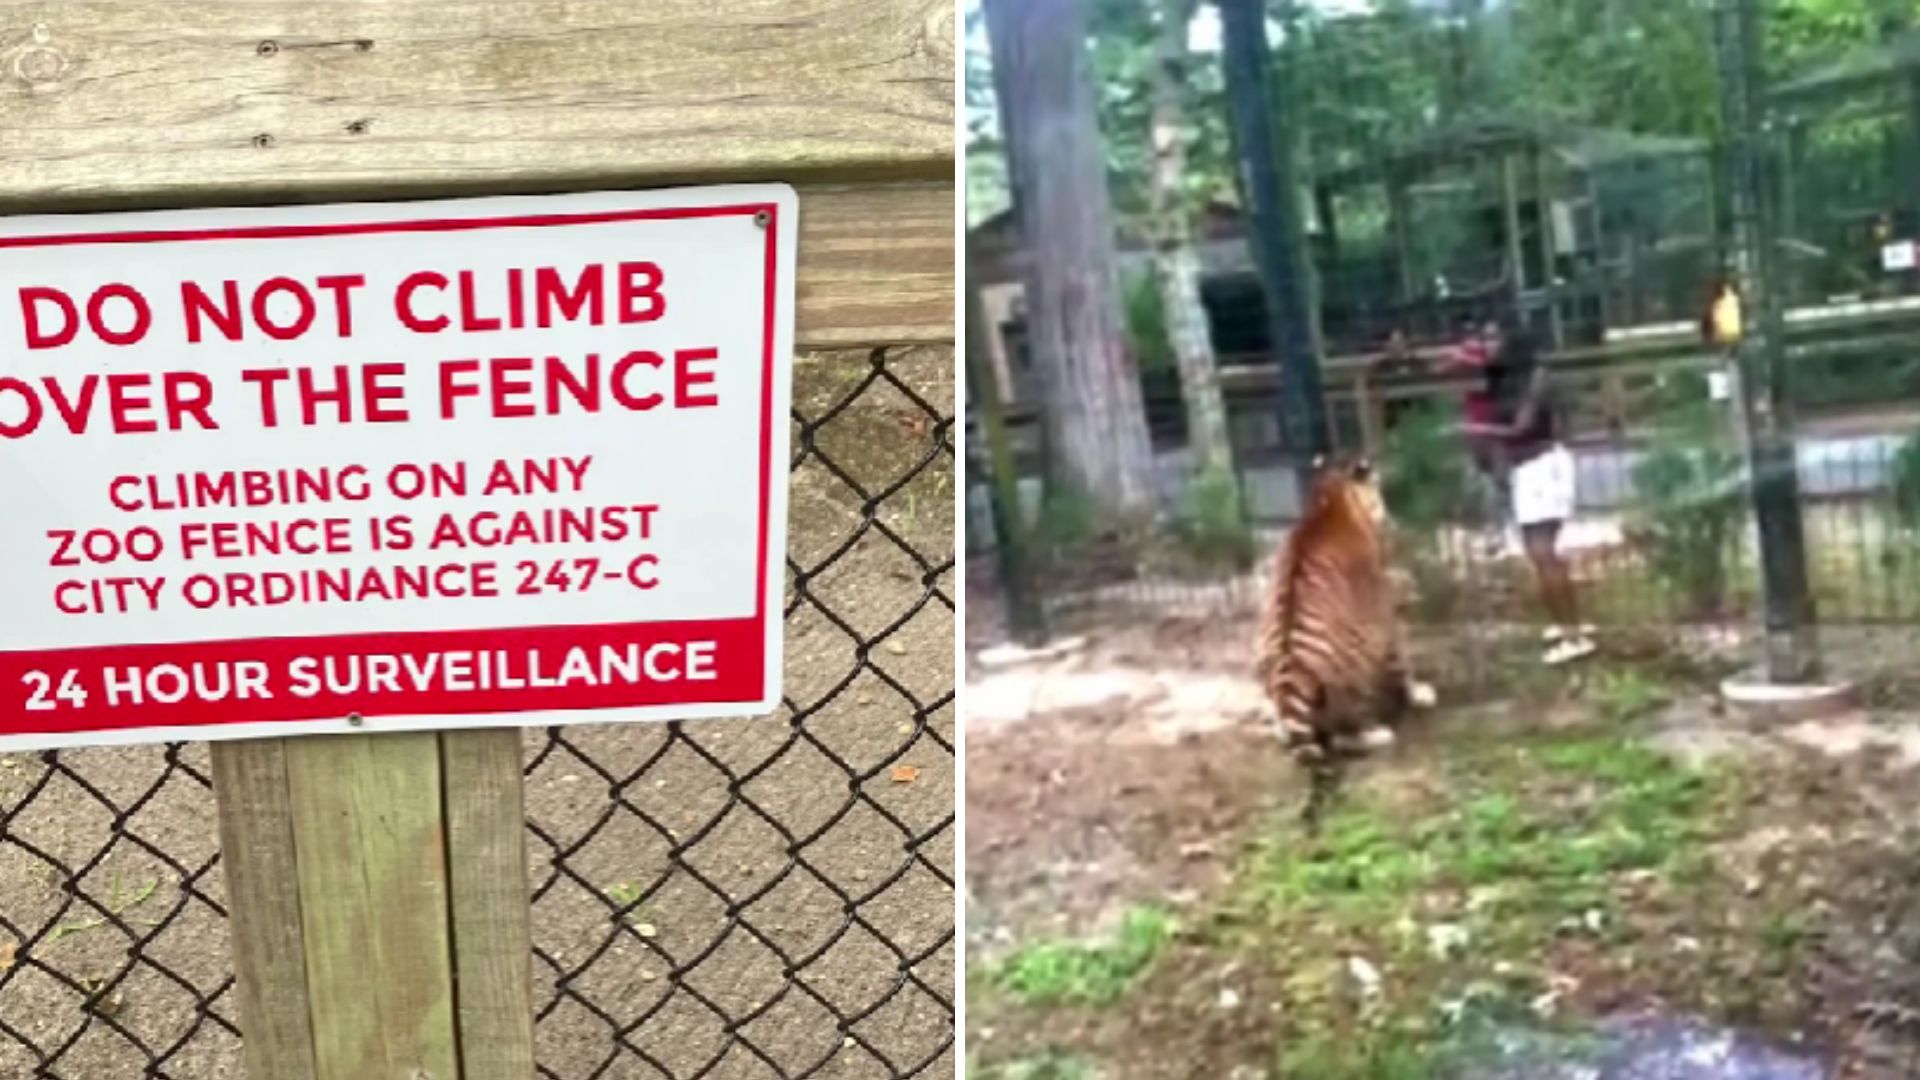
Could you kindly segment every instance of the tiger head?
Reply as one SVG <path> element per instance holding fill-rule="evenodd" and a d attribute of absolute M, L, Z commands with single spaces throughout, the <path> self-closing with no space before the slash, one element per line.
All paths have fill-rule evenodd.
<path fill-rule="evenodd" d="M 1376 528 L 1387 522 L 1386 506 L 1379 484 L 1378 474 L 1371 461 L 1364 456 L 1350 455 L 1333 458 L 1319 457 L 1314 462 L 1313 506 L 1316 511 L 1325 512 L 1341 507 L 1358 519 Z"/>

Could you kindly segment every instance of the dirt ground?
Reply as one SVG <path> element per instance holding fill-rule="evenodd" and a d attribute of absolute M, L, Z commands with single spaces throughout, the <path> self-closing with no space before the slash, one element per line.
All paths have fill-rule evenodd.
<path fill-rule="evenodd" d="M 1316 845 L 1297 834 L 1298 776 L 1264 726 L 1265 707 L 1246 672 L 1250 619 L 1172 619 L 1093 632 L 1029 653 L 1003 646 L 988 604 L 969 634 L 968 797 L 969 1072 L 976 1080 L 1215 1077 L 1392 1080 L 1440 1075 L 1425 1057 L 1430 1018 L 1508 978 L 1573 1027 L 1627 1008 L 1651 1007 L 1726 1024 L 1816 1056 L 1836 1078 L 1920 1076 L 1920 843 L 1910 799 L 1920 772 L 1920 681 L 1906 668 L 1914 635 L 1830 630 L 1827 655 L 1863 688 L 1867 707 L 1839 721 L 1759 726 L 1715 708 L 1711 688 L 1745 646 L 1722 633 L 1671 649 L 1614 637 L 1605 656 L 1574 674 L 1543 671 L 1523 649 L 1491 657 L 1460 634 L 1421 639 L 1420 664 L 1442 684 L 1442 706 L 1354 779 L 1348 835 Z M 1443 846 L 1461 812 L 1485 810 L 1551 823 L 1548 835 L 1490 831 L 1557 866 L 1551 828 L 1568 828 L 1569 844 L 1655 837 L 1667 845 L 1633 870 L 1564 880 L 1603 897 L 1564 928 L 1495 927 L 1446 963 L 1422 961 L 1414 928 L 1464 933 L 1482 889 L 1408 889 L 1401 878 L 1455 882 L 1454 857 L 1493 894 L 1510 887 L 1490 845 Z M 1692 818 L 1598 821 L 1613 787 L 1672 795 Z M 1539 760 L 1596 771 L 1557 781 L 1565 804 L 1556 820 Z M 1303 1026 L 1335 1028 L 1333 1052 L 1306 1065 Z M 1477 667 L 1512 676 L 1476 690 L 1462 674 Z M 1605 906 L 1608 933 L 1582 934 L 1577 923 Z M 1377 895 L 1328 879 L 1330 869 L 1382 886 Z M 1402 1028 L 1421 1034 L 1388 1046 Z"/>
<path fill-rule="evenodd" d="M 933 408 L 931 414 L 874 370 L 866 353 L 803 357 L 795 368 L 795 425 L 786 688 L 793 709 L 763 720 L 687 722 L 676 735 L 664 726 L 588 725 L 527 733 L 530 878 L 535 890 L 537 1052 L 543 1076 L 557 1078 L 766 1077 L 782 1073 L 853 1079 L 953 1074 L 954 931 L 953 494 L 951 349 L 895 353 L 886 370 Z M 0 1078 L 224 1080 L 241 1076 L 236 1015 L 205 745 L 63 752 L 55 769 L 39 754 L 0 758 Z M 716 1009 L 747 1020 L 733 1034 Z"/>

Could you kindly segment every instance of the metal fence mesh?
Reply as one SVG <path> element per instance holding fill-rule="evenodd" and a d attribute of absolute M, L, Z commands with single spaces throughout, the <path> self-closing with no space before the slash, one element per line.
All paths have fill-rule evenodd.
<path fill-rule="evenodd" d="M 795 366 L 785 708 L 766 720 L 556 728 L 526 732 L 538 1072 L 551 1080 L 722 1077 L 914 1077 L 952 1074 L 954 1009 L 953 355 L 949 348 L 803 356 Z M 215 1080 L 243 1075 L 210 772 L 202 743 L 41 753 L 0 758 L 0 1078 Z"/>

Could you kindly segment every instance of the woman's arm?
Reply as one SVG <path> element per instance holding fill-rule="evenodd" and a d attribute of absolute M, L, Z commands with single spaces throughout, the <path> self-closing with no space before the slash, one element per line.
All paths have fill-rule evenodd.
<path fill-rule="evenodd" d="M 1517 435 L 1533 429 L 1544 401 L 1547 384 L 1547 372 L 1544 364 L 1539 364 L 1533 371 L 1524 394 L 1521 405 L 1506 434 Z"/>

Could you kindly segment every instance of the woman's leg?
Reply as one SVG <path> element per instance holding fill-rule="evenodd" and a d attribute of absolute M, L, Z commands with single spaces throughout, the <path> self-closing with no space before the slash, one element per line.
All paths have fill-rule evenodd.
<path fill-rule="evenodd" d="M 1587 629 L 1581 625 L 1577 592 L 1567 562 L 1557 551 L 1557 540 L 1562 525 L 1559 521 L 1537 523 L 1523 527 L 1524 542 L 1537 576 L 1543 605 L 1547 610 L 1553 629 L 1549 636 L 1550 646 L 1544 659 L 1550 664 L 1563 664 L 1592 654 L 1596 649 Z"/>
<path fill-rule="evenodd" d="M 1535 571 L 1542 604 L 1554 629 L 1566 632 L 1576 631 L 1579 626 L 1577 604 L 1566 564 L 1557 551 L 1557 541 L 1562 525 L 1560 521 L 1545 521 L 1522 526 L 1522 538 L 1527 555 Z"/>
<path fill-rule="evenodd" d="M 1571 456 L 1557 449 L 1523 465 L 1515 476 L 1515 517 L 1520 523 L 1523 544 L 1536 575 L 1542 603 L 1549 617 L 1548 639 L 1551 645 L 1546 657 L 1549 663 L 1562 663 L 1591 654 L 1595 648 L 1581 622 L 1577 593 L 1568 564 L 1558 550 L 1559 536 L 1574 507 Z"/>

